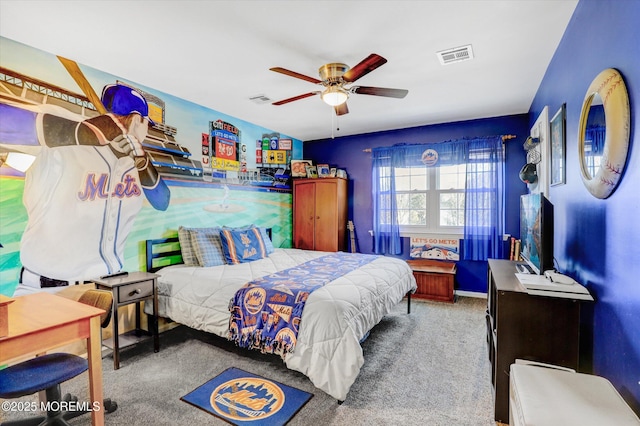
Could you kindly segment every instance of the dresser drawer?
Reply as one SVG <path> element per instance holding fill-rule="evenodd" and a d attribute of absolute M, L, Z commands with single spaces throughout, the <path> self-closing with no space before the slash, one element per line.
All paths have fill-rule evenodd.
<path fill-rule="evenodd" d="M 137 299 L 142 299 L 153 295 L 153 280 L 149 280 L 125 285 L 118 287 L 118 300 L 119 304 L 133 301 Z"/>

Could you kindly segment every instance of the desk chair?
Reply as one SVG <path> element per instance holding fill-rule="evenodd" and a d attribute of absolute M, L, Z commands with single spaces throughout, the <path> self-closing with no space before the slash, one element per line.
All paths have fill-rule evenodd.
<path fill-rule="evenodd" d="M 0 398 L 7 399 L 17 398 L 45 390 L 46 401 L 50 402 L 46 416 L 31 417 L 2 423 L 2 426 L 53 425 L 70 425 L 65 421 L 90 411 L 61 411 L 61 401 L 77 401 L 77 398 L 68 394 L 61 398 L 60 384 L 88 370 L 88 363 L 86 359 L 75 355 L 64 353 L 53 353 L 37 357 L 6 368 L 0 371 Z M 112 307 L 112 293 L 108 291 L 90 289 L 83 293 L 77 301 L 103 309 L 105 313 L 101 315 L 101 327 L 106 327 L 110 322 Z M 103 402 L 103 407 L 107 413 L 114 412 L 118 405 L 113 401 L 107 399 Z"/>

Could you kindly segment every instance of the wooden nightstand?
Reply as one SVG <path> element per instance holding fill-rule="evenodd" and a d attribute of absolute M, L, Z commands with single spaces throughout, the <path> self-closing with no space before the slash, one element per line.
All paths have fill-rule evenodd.
<path fill-rule="evenodd" d="M 159 352 L 158 317 L 157 280 L 158 274 L 144 272 L 133 272 L 126 275 L 92 280 L 98 289 L 111 291 L 113 295 L 113 312 L 112 316 L 113 332 L 113 337 L 104 341 L 103 344 L 113 349 L 114 369 L 119 369 L 119 349 L 136 343 L 146 338 L 149 334 L 153 335 L 154 343 L 154 352 Z M 136 328 L 131 332 L 118 336 L 118 308 L 135 302 L 136 314 Z M 148 331 L 142 330 L 140 323 L 140 304 L 146 300 L 153 300 L 153 314 L 148 317 Z"/>
<path fill-rule="evenodd" d="M 413 272 L 418 287 L 413 297 L 454 303 L 454 279 L 456 272 L 456 264 L 452 262 L 424 259 L 412 259 L 407 261 Z"/>

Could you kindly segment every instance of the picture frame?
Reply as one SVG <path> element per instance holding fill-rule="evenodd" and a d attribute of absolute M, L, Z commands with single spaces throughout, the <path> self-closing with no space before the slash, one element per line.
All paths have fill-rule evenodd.
<path fill-rule="evenodd" d="M 317 178 L 318 176 L 317 167 L 313 165 L 307 165 L 306 168 L 306 174 L 307 178 Z"/>
<path fill-rule="evenodd" d="M 318 177 L 329 177 L 330 175 L 330 169 L 328 164 L 318 164 L 317 167 L 317 171 Z"/>
<path fill-rule="evenodd" d="M 337 169 L 335 167 L 331 167 L 333 168 L 330 168 L 330 172 L 329 177 L 336 177 L 336 175 Z"/>
<path fill-rule="evenodd" d="M 549 139 L 550 159 L 550 186 L 562 185 L 566 183 L 566 104 L 563 104 L 550 121 L 550 135 Z"/>
<path fill-rule="evenodd" d="M 311 160 L 295 160 L 291 159 L 291 176 L 295 178 L 296 177 L 307 177 L 307 171 L 306 167 L 313 164 Z"/>
<path fill-rule="evenodd" d="M 545 105 L 542 111 L 537 118 L 530 130 L 530 137 L 539 139 L 539 143 L 527 153 L 537 154 L 538 160 L 535 162 L 537 170 L 537 182 L 527 184 L 531 193 L 540 193 L 549 194 L 549 168 L 550 162 L 549 147 L 549 107 Z M 528 156 L 527 161 L 530 162 Z"/>

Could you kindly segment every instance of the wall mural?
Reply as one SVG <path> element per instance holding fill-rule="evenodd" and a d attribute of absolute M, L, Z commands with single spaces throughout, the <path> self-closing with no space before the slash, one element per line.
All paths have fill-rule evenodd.
<path fill-rule="evenodd" d="M 172 235 L 180 225 L 193 227 L 258 225 L 273 228 L 274 246 L 291 247 L 291 201 L 289 162 L 293 158 L 303 158 L 301 141 L 184 100 L 0 37 L 0 177 L 0 294 L 13 295 L 22 274 L 22 288 L 54 288 L 61 281 L 81 281 L 121 270 L 140 270 L 144 268 L 143 243 L 145 239 Z"/>

